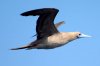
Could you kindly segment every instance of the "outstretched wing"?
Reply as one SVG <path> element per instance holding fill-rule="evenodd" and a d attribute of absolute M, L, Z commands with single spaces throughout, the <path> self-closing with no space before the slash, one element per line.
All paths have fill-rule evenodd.
<path fill-rule="evenodd" d="M 64 21 L 62 21 L 55 24 L 56 29 L 57 28 L 61 25 L 64 24 Z M 31 37 L 37 36 L 37 34 L 36 34 Z"/>
<path fill-rule="evenodd" d="M 34 16 L 39 15 L 39 17 L 37 21 L 36 29 L 37 35 L 37 39 L 41 39 L 42 38 L 47 37 L 59 32 L 56 28 L 54 24 L 54 21 L 55 17 L 57 14 L 59 10 L 54 8 L 41 8 L 43 9 L 30 10 L 32 11 L 25 12 L 20 15 L 27 16 L 33 15 Z"/>

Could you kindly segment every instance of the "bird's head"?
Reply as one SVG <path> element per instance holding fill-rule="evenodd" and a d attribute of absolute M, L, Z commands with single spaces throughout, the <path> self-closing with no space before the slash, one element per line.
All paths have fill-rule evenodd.
<path fill-rule="evenodd" d="M 78 32 L 69 32 L 71 39 L 75 40 L 74 39 L 84 38 L 91 37 L 91 36 L 83 34 L 84 33 Z"/>

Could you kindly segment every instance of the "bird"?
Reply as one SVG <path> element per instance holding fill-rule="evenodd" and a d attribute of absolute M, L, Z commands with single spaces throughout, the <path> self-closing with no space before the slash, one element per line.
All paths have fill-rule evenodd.
<path fill-rule="evenodd" d="M 31 10 L 23 13 L 20 15 L 25 16 L 39 16 L 36 22 L 36 34 L 35 36 L 37 37 L 36 40 L 35 40 L 31 42 L 27 45 L 17 48 L 13 48 L 10 50 L 28 49 L 26 50 L 33 49 L 52 49 L 63 46 L 67 44 L 72 41 L 80 38 L 91 37 L 91 36 L 83 34 L 84 33 L 78 32 L 60 32 L 57 30 L 57 26 L 58 27 L 65 22 L 60 22 L 56 24 L 54 24 L 54 20 L 56 16 L 59 11 L 57 8 L 41 8 L 39 9 Z"/>

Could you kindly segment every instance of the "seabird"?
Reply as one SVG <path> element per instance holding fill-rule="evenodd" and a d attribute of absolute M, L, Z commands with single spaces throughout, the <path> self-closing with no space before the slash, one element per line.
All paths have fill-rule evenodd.
<path fill-rule="evenodd" d="M 60 22 L 56 24 L 54 24 L 54 20 L 56 16 L 59 11 L 58 9 L 54 8 L 40 8 L 42 9 L 38 9 L 25 12 L 20 15 L 25 16 L 39 16 L 39 17 L 36 24 L 36 33 L 37 39 L 34 41 L 25 46 L 17 48 L 10 49 L 12 50 L 25 49 L 51 49 L 62 46 L 70 42 L 71 41 L 75 40 L 76 39 L 87 37 L 91 37 L 91 36 L 83 34 L 80 32 L 60 32 L 57 30 L 58 29 L 56 28 L 62 24 L 64 23 L 62 22 Z"/>

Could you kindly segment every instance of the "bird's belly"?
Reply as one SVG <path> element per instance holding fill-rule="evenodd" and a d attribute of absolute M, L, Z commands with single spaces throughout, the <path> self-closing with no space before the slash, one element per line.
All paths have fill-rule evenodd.
<path fill-rule="evenodd" d="M 46 45 L 46 47 L 50 48 L 50 49 L 58 47 L 65 45 L 64 44 L 52 43 L 53 44 L 49 43 L 51 44 Z"/>
<path fill-rule="evenodd" d="M 48 38 L 45 43 L 45 47 L 50 49 L 62 46 L 68 43 L 70 41 L 65 40 L 62 38 L 60 37 L 59 39 L 59 35 L 58 37 L 53 38 L 55 37 L 48 37 Z"/>
<path fill-rule="evenodd" d="M 39 45 L 35 48 L 40 49 L 51 49 L 65 45 L 67 42 L 61 42 L 49 41 L 51 42 L 47 41 L 41 44 L 37 44 Z"/>
<path fill-rule="evenodd" d="M 65 44 L 59 44 L 55 43 L 49 44 L 51 43 L 47 44 L 39 44 L 37 47 L 37 49 L 51 49 L 62 46 L 63 45 Z"/>
<path fill-rule="evenodd" d="M 49 36 L 47 39 L 45 39 L 43 43 L 38 45 L 38 49 L 50 49 L 62 46 L 68 43 L 69 41 L 70 40 L 63 38 L 65 37 L 61 37 L 63 36 L 58 34 L 56 35 Z"/>

